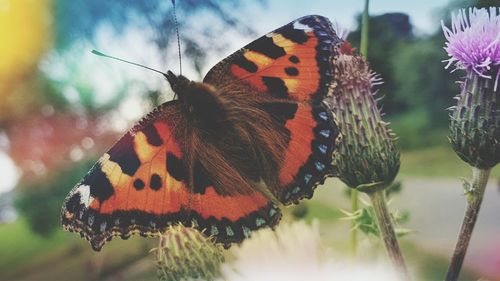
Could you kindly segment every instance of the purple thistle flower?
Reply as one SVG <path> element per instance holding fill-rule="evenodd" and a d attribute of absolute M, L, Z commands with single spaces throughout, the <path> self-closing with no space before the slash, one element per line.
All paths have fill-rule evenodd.
<path fill-rule="evenodd" d="M 451 29 L 445 26 L 443 21 L 441 21 L 444 34 L 447 40 L 444 48 L 448 54 L 450 58 L 444 61 L 447 62 L 446 69 L 454 64 L 455 68 L 452 72 L 458 69 L 463 69 L 472 70 L 480 76 L 484 78 L 492 79 L 492 74 L 495 75 L 495 82 L 494 89 L 496 90 L 500 76 L 500 72 L 498 68 L 500 65 L 500 11 L 495 7 L 490 7 L 489 10 L 485 9 L 469 8 L 468 17 L 465 9 L 461 9 L 456 14 L 452 14 Z"/>
<path fill-rule="evenodd" d="M 465 69 L 466 75 L 460 83 L 460 93 L 457 97 L 457 105 L 451 108 L 450 133 L 450 141 L 454 149 L 460 158 L 474 167 L 482 169 L 488 169 L 500 163 L 500 90 L 497 90 L 500 77 L 500 12 L 498 8 L 492 7 L 488 9 L 469 8 L 468 13 L 463 9 L 452 15 L 451 30 L 442 23 L 444 34 L 447 40 L 444 48 L 449 56 L 447 68 L 454 63 L 455 69 Z"/>

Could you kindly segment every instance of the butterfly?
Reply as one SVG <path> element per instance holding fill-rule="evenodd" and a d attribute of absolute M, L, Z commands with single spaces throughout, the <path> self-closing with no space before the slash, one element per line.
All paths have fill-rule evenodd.
<path fill-rule="evenodd" d="M 136 233 L 146 236 L 160 235 L 171 225 L 180 223 L 196 228 L 227 246 L 240 242 L 261 227 L 274 227 L 281 218 L 280 205 L 298 203 L 300 199 L 312 197 L 314 188 L 334 173 L 331 164 L 340 134 L 333 115 L 323 100 L 334 88 L 335 60 L 338 56 L 343 43 L 327 18 L 319 16 L 305 16 L 259 38 L 215 65 L 201 82 L 194 82 L 168 71 L 165 76 L 178 98 L 158 106 L 141 120 L 101 157 L 88 173 L 67 195 L 61 213 L 63 229 L 78 233 L 89 242 L 94 250 L 99 251 L 114 235 L 125 239 Z"/>

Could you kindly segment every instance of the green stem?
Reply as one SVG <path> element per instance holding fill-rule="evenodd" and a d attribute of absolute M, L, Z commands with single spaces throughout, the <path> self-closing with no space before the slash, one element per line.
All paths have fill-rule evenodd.
<path fill-rule="evenodd" d="M 365 0 L 365 5 L 363 13 L 362 22 L 361 36 L 360 49 L 361 54 L 367 57 L 368 43 L 368 30 L 369 8 L 369 0 Z M 353 220 L 350 235 L 350 239 L 351 251 L 352 257 L 355 257 L 357 252 L 357 229 L 356 224 Z M 351 212 L 354 213 L 358 210 L 358 199 L 359 193 L 354 187 L 351 191 Z"/>
<path fill-rule="evenodd" d="M 481 169 L 473 167 L 473 176 L 470 194 L 467 197 L 467 207 L 464 218 L 455 248 L 448 270 L 445 281 L 453 281 L 458 279 L 470 240 L 479 212 L 491 169 Z"/>
<path fill-rule="evenodd" d="M 379 189 L 373 192 L 367 193 L 371 199 L 381 236 L 385 246 L 388 255 L 396 270 L 399 274 L 401 280 L 411 280 L 406 265 L 404 258 L 401 252 L 395 232 L 392 224 L 392 220 L 389 212 L 387 208 L 385 197 L 385 193 L 384 189 Z"/>
<path fill-rule="evenodd" d="M 350 237 L 351 254 L 353 258 L 355 258 L 357 253 L 357 230 L 356 223 L 353 219 L 351 226 Z M 350 196 L 351 198 L 351 212 L 354 213 L 358 210 L 358 201 L 359 203 L 358 197 L 358 193 L 359 193 L 356 189 L 352 188 Z"/>
<path fill-rule="evenodd" d="M 360 48 L 360 53 L 366 58 L 367 58 L 368 46 L 368 41 L 369 21 L 369 0 L 365 0 L 365 6 L 362 17 L 362 22 Z"/>

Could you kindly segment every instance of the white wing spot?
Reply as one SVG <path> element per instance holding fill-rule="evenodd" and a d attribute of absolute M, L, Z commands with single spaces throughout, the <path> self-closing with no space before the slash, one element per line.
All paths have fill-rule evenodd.
<path fill-rule="evenodd" d="M 84 205 L 87 209 L 89 207 L 91 199 L 92 199 L 90 195 L 90 186 L 88 185 L 80 185 L 76 190 L 80 195 L 80 203 Z"/>
<path fill-rule="evenodd" d="M 293 23 L 293 27 L 296 29 L 307 31 L 311 31 L 313 30 L 310 26 L 303 24 L 298 21 L 297 21 Z"/>

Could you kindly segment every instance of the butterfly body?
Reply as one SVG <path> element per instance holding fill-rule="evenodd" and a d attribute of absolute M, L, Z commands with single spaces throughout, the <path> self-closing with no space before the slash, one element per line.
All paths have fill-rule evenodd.
<path fill-rule="evenodd" d="M 216 130 L 225 127 L 224 122 L 226 118 L 226 109 L 218 96 L 216 89 L 210 84 L 193 82 L 182 76 L 177 76 L 169 71 L 166 76 L 174 91 L 182 107 L 183 112 L 190 122 L 202 127 L 210 127 L 210 131 Z"/>
<path fill-rule="evenodd" d="M 125 238 L 137 232 L 143 235 L 158 235 L 171 224 L 182 223 L 199 229 L 228 245 L 233 242 L 239 242 L 256 229 L 277 224 L 281 216 L 278 204 L 290 204 L 312 196 L 314 188 L 332 173 L 330 164 L 339 134 L 333 115 L 322 99 L 333 90 L 334 61 L 342 42 L 336 35 L 327 19 L 317 16 L 308 16 L 297 20 L 253 42 L 221 62 L 208 73 L 203 82 L 195 82 L 169 72 L 165 75 L 178 99 L 160 106 L 141 120 L 106 153 L 67 197 L 62 212 L 62 222 L 65 229 L 78 232 L 89 241 L 95 250 L 100 250 L 106 240 L 118 235 Z"/>

